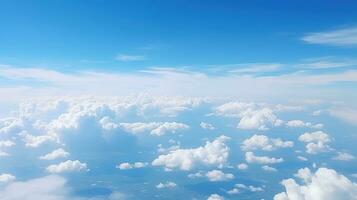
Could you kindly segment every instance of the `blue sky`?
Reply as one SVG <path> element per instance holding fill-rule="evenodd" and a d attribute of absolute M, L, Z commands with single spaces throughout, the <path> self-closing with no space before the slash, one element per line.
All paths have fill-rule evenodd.
<path fill-rule="evenodd" d="M 147 199 L 238 200 L 355 200 L 357 196 L 357 150 L 355 146 L 357 139 L 357 2 L 344 0 L 304 1 L 156 1 L 71 1 L 67 0 L 39 1 L 1 0 L 0 8 L 0 200 L 126 200 Z"/>

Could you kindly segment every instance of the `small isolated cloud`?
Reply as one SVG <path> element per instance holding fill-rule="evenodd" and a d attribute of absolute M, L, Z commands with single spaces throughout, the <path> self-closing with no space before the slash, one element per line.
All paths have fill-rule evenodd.
<path fill-rule="evenodd" d="M 201 128 L 210 130 L 214 130 L 215 128 L 212 124 L 204 122 L 201 122 L 200 125 Z"/>
<path fill-rule="evenodd" d="M 197 147 L 199 148 L 185 149 L 180 149 L 174 150 L 169 153 L 165 155 L 161 155 L 152 162 L 152 166 L 163 166 L 168 169 L 178 168 L 181 170 L 190 170 L 199 165 L 207 165 L 221 167 L 226 163 L 229 153 L 229 147 L 224 143 L 231 138 L 222 135 L 211 142 L 206 142 L 205 146 Z"/>
<path fill-rule="evenodd" d="M 48 172 L 52 173 L 56 173 L 73 172 L 88 171 L 87 165 L 86 163 L 82 163 L 78 160 L 73 160 L 75 161 L 69 160 L 67 160 L 67 161 L 59 163 L 60 164 L 51 165 L 46 168 Z"/>
<path fill-rule="evenodd" d="M 220 181 L 226 181 L 230 180 L 234 178 L 234 175 L 230 173 L 225 173 L 220 170 L 213 170 L 211 171 L 210 171 L 206 173 L 206 177 L 207 177 L 209 181 L 215 182 Z"/>
<path fill-rule="evenodd" d="M 173 182 L 169 181 L 168 182 L 162 183 L 161 182 L 158 184 L 156 186 L 157 189 L 172 188 L 178 187 L 177 186 L 177 184 Z"/>
<path fill-rule="evenodd" d="M 337 156 L 333 157 L 334 160 L 346 161 L 350 161 L 354 159 L 356 159 L 354 158 L 356 157 L 351 154 L 344 152 L 339 152 L 338 151 Z"/>
<path fill-rule="evenodd" d="M 272 158 L 265 156 L 257 156 L 252 152 L 246 152 L 245 155 L 246 162 L 250 163 L 265 164 L 271 164 L 280 163 L 284 161 L 283 158 L 276 158 L 272 157 Z"/>
<path fill-rule="evenodd" d="M 122 163 L 116 166 L 116 168 L 123 170 L 134 169 L 139 168 L 143 168 L 147 166 L 149 164 L 147 163 L 141 162 L 137 162 L 130 164 L 132 163 L 124 162 L 126 163 Z"/>
<path fill-rule="evenodd" d="M 115 60 L 126 62 L 135 61 L 141 61 L 146 60 L 146 57 L 142 55 L 136 55 L 122 54 L 118 54 L 115 58 Z"/>
<path fill-rule="evenodd" d="M 265 166 L 262 166 L 262 168 L 264 171 L 275 172 L 277 171 L 277 169 L 273 167 L 267 165 L 263 165 Z"/>
<path fill-rule="evenodd" d="M 44 160 L 54 160 L 60 158 L 65 158 L 69 156 L 70 154 L 61 148 L 60 148 L 58 149 L 57 149 L 52 152 L 45 155 L 39 157 L 39 159 Z"/>
<path fill-rule="evenodd" d="M 278 138 L 270 138 L 264 135 L 256 135 L 256 134 L 252 136 L 252 137 L 245 140 L 243 142 L 241 146 L 241 149 L 245 151 L 247 151 L 259 149 L 266 151 L 272 151 L 280 148 L 284 148 L 293 147 L 293 142 L 291 141 L 283 141 L 282 139 Z"/>
<path fill-rule="evenodd" d="M 351 27 L 349 28 L 340 29 L 329 31 L 324 32 L 312 33 L 308 34 L 302 38 L 302 40 L 308 43 L 315 44 L 319 44 L 335 46 L 353 46 L 357 45 L 357 27 Z"/>
<path fill-rule="evenodd" d="M 180 130 L 185 130 L 189 128 L 189 126 L 185 124 L 181 123 L 173 122 L 158 122 L 144 123 L 139 122 L 135 123 L 120 123 L 119 126 L 125 130 L 127 132 L 129 132 L 135 134 L 146 132 L 150 132 L 151 136 L 152 135 L 160 136 L 163 135 L 167 132 L 175 133 Z"/>
<path fill-rule="evenodd" d="M 299 140 L 306 143 L 306 152 L 310 154 L 315 154 L 328 151 L 331 150 L 331 149 L 328 144 L 331 140 L 330 136 L 322 131 L 315 131 L 317 132 L 313 132 L 309 133 L 309 132 L 303 134 L 299 136 Z"/>
<path fill-rule="evenodd" d="M 325 200 L 338 200 L 336 199 L 352 200 L 356 199 L 357 195 L 357 184 L 349 180 L 349 179 L 332 169 L 323 168 L 319 168 L 315 173 L 311 172 L 309 168 L 304 168 L 299 170 L 295 177 L 299 178 L 302 182 L 302 185 L 298 184 L 295 180 L 291 178 L 283 180 L 281 183 L 285 188 L 286 191 L 275 195 L 274 200 L 314 200 L 318 199 Z"/>
<path fill-rule="evenodd" d="M 245 163 L 241 163 L 237 165 L 237 168 L 240 170 L 244 170 L 248 169 L 248 165 Z"/>
<path fill-rule="evenodd" d="M 4 174 L 0 174 L 0 183 L 6 183 L 14 181 L 16 178 L 14 175 L 6 173 L 2 173 Z"/>
<path fill-rule="evenodd" d="M 206 199 L 209 200 L 225 200 L 225 198 L 224 197 L 217 194 L 212 194 Z"/>
<path fill-rule="evenodd" d="M 323 124 L 319 123 L 317 124 L 313 124 L 310 122 L 305 122 L 301 120 L 291 120 L 287 122 L 286 121 L 286 126 L 291 127 L 305 127 L 310 128 L 319 129 L 323 128 Z"/>

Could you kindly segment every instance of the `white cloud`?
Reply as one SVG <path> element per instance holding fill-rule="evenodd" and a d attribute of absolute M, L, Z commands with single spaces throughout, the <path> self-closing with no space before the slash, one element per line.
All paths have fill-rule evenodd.
<path fill-rule="evenodd" d="M 355 159 L 355 156 L 352 155 L 348 153 L 344 152 L 337 152 L 338 155 L 332 158 L 335 160 L 345 161 L 349 161 Z"/>
<path fill-rule="evenodd" d="M 299 140 L 306 143 L 306 152 L 310 154 L 317 154 L 317 153 L 329 151 L 331 149 L 327 143 L 329 143 L 331 140 L 330 136 L 327 134 L 321 131 L 317 131 L 315 132 L 310 132 L 312 133 L 307 132 L 299 136 Z"/>
<path fill-rule="evenodd" d="M 215 181 L 226 181 L 230 180 L 234 178 L 234 175 L 230 173 L 224 173 L 220 170 L 211 170 L 213 171 L 209 171 L 206 173 L 206 177 L 210 180 L 209 181 L 217 182 Z"/>
<path fill-rule="evenodd" d="M 126 61 L 124 62 L 131 61 L 141 61 L 146 60 L 146 57 L 141 55 L 134 55 L 122 54 L 118 54 L 115 58 L 115 60 L 122 61 Z"/>
<path fill-rule="evenodd" d="M 141 162 L 137 162 L 130 164 L 132 163 L 124 162 L 126 163 L 122 163 L 116 166 L 116 168 L 123 170 L 138 168 L 142 168 L 147 166 L 149 164 L 147 163 Z"/>
<path fill-rule="evenodd" d="M 310 128 L 319 129 L 323 128 L 323 124 L 319 123 L 317 124 L 313 124 L 310 122 L 306 122 L 299 120 L 291 120 L 286 123 L 286 125 L 289 127 L 305 127 Z"/>
<path fill-rule="evenodd" d="M 214 130 L 215 128 L 212 124 L 204 122 L 201 122 L 200 125 L 201 128 L 210 130 Z"/>
<path fill-rule="evenodd" d="M 0 183 L 6 183 L 14 181 L 16 178 L 14 175 L 6 173 L 2 173 L 4 174 L 0 174 Z"/>
<path fill-rule="evenodd" d="M 53 176 L 47 176 L 42 178 L 34 179 L 24 182 L 13 182 L 9 184 L 4 188 L 0 190 L 0 199 L 5 200 L 61 200 L 72 199 L 68 194 L 68 190 L 65 186 L 66 180 L 61 177 L 51 175 Z"/>
<path fill-rule="evenodd" d="M 178 187 L 177 186 L 177 184 L 173 182 L 169 181 L 165 183 L 161 183 L 161 182 L 157 185 L 156 186 L 157 189 L 172 188 Z"/>
<path fill-rule="evenodd" d="M 275 172 L 277 171 L 277 169 L 273 167 L 267 166 L 269 165 L 266 165 L 262 166 L 262 168 L 264 171 Z"/>
<path fill-rule="evenodd" d="M 174 133 L 180 130 L 185 130 L 189 128 L 189 126 L 185 124 L 181 123 L 173 122 L 160 122 L 142 123 L 138 122 L 136 123 L 120 123 L 120 127 L 124 129 L 126 131 L 135 134 L 144 132 L 148 131 L 152 135 L 160 136 L 166 134 L 164 133 L 168 132 Z"/>
<path fill-rule="evenodd" d="M 284 187 L 286 191 L 275 195 L 274 200 L 335 200 L 337 199 L 352 200 L 356 199 L 357 195 L 357 184 L 349 180 L 349 179 L 332 169 L 323 168 L 319 168 L 314 174 L 308 168 L 304 168 L 299 170 L 296 176 L 301 179 L 303 184 L 299 185 L 293 178 L 286 179 L 281 182 Z"/>
<path fill-rule="evenodd" d="M 339 29 L 325 32 L 313 33 L 307 35 L 302 38 L 303 41 L 313 44 L 320 44 L 336 46 L 346 46 L 357 45 L 357 27 L 351 27 L 349 28 Z"/>
<path fill-rule="evenodd" d="M 205 146 L 197 147 L 199 148 L 185 149 L 180 149 L 174 150 L 166 155 L 161 155 L 152 162 L 152 166 L 164 166 L 169 169 L 178 168 L 182 170 L 190 170 L 199 165 L 209 165 L 221 167 L 226 163 L 229 153 L 229 147 L 225 143 L 229 138 L 223 135 L 210 142 L 206 142 Z"/>
<path fill-rule="evenodd" d="M 278 138 L 270 138 L 264 135 L 256 135 L 256 134 L 252 136 L 252 137 L 245 140 L 243 142 L 241 146 L 241 149 L 245 151 L 247 151 L 259 149 L 266 151 L 272 151 L 280 148 L 284 148 L 293 147 L 293 142 L 291 141 L 283 141 L 282 139 Z"/>
<path fill-rule="evenodd" d="M 224 197 L 217 194 L 212 194 L 206 199 L 209 200 L 224 200 L 225 198 Z"/>
<path fill-rule="evenodd" d="M 244 170 L 248 169 L 248 165 L 245 163 L 241 163 L 237 165 L 237 168 L 240 170 Z"/>
<path fill-rule="evenodd" d="M 266 164 L 269 164 L 280 163 L 284 161 L 283 158 L 272 158 L 265 156 L 255 156 L 253 152 L 246 152 L 245 154 L 245 158 L 248 163 Z"/>
<path fill-rule="evenodd" d="M 44 160 L 54 160 L 58 158 L 64 158 L 69 156 L 70 154 L 61 148 L 57 149 L 53 151 L 52 152 L 45 155 L 39 157 L 39 159 Z"/>
<path fill-rule="evenodd" d="M 81 163 L 81 162 L 77 160 L 71 161 L 73 160 L 68 160 L 63 162 L 62 162 L 56 165 L 51 165 L 46 168 L 47 171 L 51 173 L 58 173 L 71 172 L 88 171 L 87 164 L 85 163 Z"/>

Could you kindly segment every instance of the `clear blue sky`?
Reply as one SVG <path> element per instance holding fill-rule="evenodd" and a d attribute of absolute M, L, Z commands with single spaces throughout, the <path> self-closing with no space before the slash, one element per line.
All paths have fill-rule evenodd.
<path fill-rule="evenodd" d="M 348 48 L 306 43 L 300 39 L 309 33 L 328 31 L 356 25 L 357 17 L 357 3 L 353 1 L 333 1 L 329 0 L 313 1 L 227 1 L 223 3 L 219 1 L 125 1 L 31 1 L 1 0 L 0 5 L 0 24 L 1 28 L 0 39 L 0 56 L 1 64 L 9 64 L 24 67 L 40 67 L 53 68 L 61 70 L 86 69 L 107 70 L 128 70 L 156 66 L 168 67 L 187 66 L 201 67 L 209 65 L 217 65 L 259 62 L 268 63 L 272 62 L 295 63 L 303 59 L 319 57 L 334 56 L 350 57 L 357 54 L 356 48 Z M 114 59 L 119 54 L 139 56 L 141 58 L 131 62 L 125 62 Z"/>

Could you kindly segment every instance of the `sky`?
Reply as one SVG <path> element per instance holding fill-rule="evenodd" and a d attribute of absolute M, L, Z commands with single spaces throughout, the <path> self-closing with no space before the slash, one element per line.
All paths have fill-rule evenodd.
<path fill-rule="evenodd" d="M 356 142 L 357 134 L 357 3 L 351 0 L 277 1 L 254 0 L 250 1 L 197 1 L 173 0 L 167 1 L 145 0 L 137 1 L 1 0 L 0 9 L 0 200 L 109 200 L 138 199 L 191 199 L 214 200 L 232 199 L 315 200 L 357 200 Z"/>

